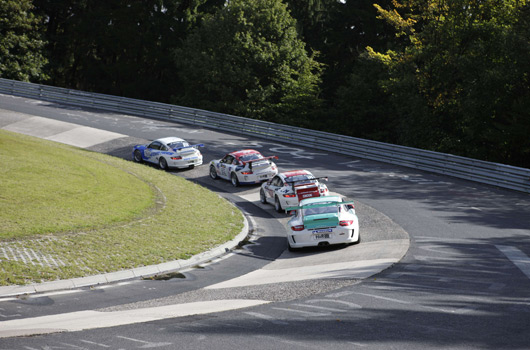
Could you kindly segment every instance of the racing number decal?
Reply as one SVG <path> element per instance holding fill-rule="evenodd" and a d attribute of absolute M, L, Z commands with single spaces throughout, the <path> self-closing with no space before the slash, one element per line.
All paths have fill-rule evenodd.
<path fill-rule="evenodd" d="M 219 168 L 220 172 L 220 175 L 224 177 L 228 176 L 227 175 L 226 168 L 227 168 L 226 164 L 220 164 Z"/>

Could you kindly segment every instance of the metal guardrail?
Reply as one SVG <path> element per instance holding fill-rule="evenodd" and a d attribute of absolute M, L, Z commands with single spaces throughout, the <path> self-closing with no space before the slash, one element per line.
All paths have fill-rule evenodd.
<path fill-rule="evenodd" d="M 530 169 L 522 168 L 446 154 L 329 133 L 218 113 L 173 105 L 62 88 L 4 79 L 0 77 L 0 93 L 83 107 L 88 107 L 108 111 L 145 117 L 162 119 L 242 134 L 290 144 L 403 166 L 524 192 L 530 193 Z"/>

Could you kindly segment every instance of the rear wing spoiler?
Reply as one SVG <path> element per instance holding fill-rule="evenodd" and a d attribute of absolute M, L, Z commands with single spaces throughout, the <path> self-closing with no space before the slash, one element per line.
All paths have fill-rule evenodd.
<path fill-rule="evenodd" d="M 286 208 L 286 212 L 302 209 L 313 208 L 330 207 L 344 205 L 354 205 L 354 201 L 348 201 L 346 202 L 337 202 L 329 203 L 317 204 L 301 206 L 294 207 L 290 207 Z"/>
<path fill-rule="evenodd" d="M 204 147 L 204 144 L 194 144 L 196 145 L 191 145 L 183 147 L 174 148 L 175 151 L 179 151 L 179 150 L 187 148 L 193 148 Z"/>
<path fill-rule="evenodd" d="M 310 181 L 315 180 L 323 180 L 327 181 L 330 179 L 327 177 L 316 177 L 316 178 L 301 180 L 292 181 L 286 180 L 286 184 L 287 183 L 294 187 L 295 184 L 297 183 Z"/>
<path fill-rule="evenodd" d="M 274 159 L 278 159 L 278 156 L 267 156 L 269 157 L 264 157 L 259 159 L 255 159 L 246 161 L 242 161 L 243 165 L 249 164 L 249 168 L 252 169 L 252 163 L 254 162 L 267 160 Z"/>
<path fill-rule="evenodd" d="M 243 164 L 251 163 L 253 162 L 266 160 L 273 159 L 278 159 L 278 156 L 269 156 L 267 157 L 260 158 L 258 159 L 254 159 L 246 161 L 242 161 Z"/>

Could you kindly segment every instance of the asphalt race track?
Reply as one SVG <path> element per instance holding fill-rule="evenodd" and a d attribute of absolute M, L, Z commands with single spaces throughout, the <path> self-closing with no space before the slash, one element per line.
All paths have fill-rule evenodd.
<path fill-rule="evenodd" d="M 177 349 L 314 349 L 530 349 L 530 197 L 525 194 L 385 164 L 246 137 L 157 120 L 97 111 L 4 95 L 0 95 L 0 128 L 36 136 L 130 159 L 132 145 L 165 136 L 180 136 L 193 143 L 204 143 L 203 153 L 205 164 L 237 149 L 256 148 L 266 155 L 278 155 L 280 171 L 302 168 L 310 170 L 317 176 L 328 176 L 330 190 L 354 199 L 361 226 L 362 243 L 347 247 L 310 249 L 299 252 L 287 252 L 283 224 L 287 216 L 276 213 L 271 206 L 259 204 L 258 186 L 233 188 L 228 182 L 210 180 L 206 165 L 187 171 L 173 171 L 173 175 L 185 177 L 217 192 L 238 206 L 245 214 L 249 223 L 250 244 L 203 264 L 181 271 L 184 278 L 161 280 L 130 279 L 103 285 L 19 296 L 0 295 L 0 349 L 129 349 L 144 348 Z M 12 337 L 16 335 L 35 333 L 43 335 Z M 27 333 L 8 333 L 25 328 Z"/>

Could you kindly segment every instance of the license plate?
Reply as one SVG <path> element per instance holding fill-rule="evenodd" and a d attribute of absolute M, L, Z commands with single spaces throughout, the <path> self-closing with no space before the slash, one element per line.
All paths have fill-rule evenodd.
<path fill-rule="evenodd" d="M 268 178 L 268 175 L 261 175 L 260 178 Z"/>
<path fill-rule="evenodd" d="M 322 233 L 320 234 L 315 234 L 315 239 L 319 240 L 320 239 L 328 239 L 330 238 L 330 234 L 328 233 Z"/>
<path fill-rule="evenodd" d="M 312 197 L 312 194 L 303 194 L 302 197 L 305 198 Z"/>

